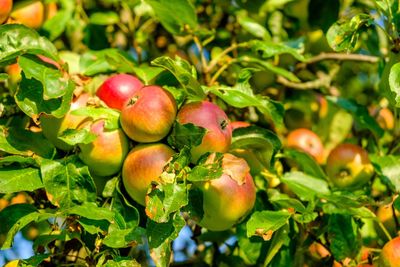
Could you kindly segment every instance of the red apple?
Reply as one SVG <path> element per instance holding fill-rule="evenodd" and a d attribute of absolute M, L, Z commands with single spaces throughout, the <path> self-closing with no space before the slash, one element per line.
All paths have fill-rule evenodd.
<path fill-rule="evenodd" d="M 361 187 L 370 180 L 374 173 L 374 169 L 368 157 L 368 152 L 359 146 L 352 144 L 340 144 L 331 151 L 327 159 L 326 168 L 327 175 L 336 187 L 341 188 L 352 188 Z"/>
<path fill-rule="evenodd" d="M 0 24 L 4 23 L 7 19 L 12 9 L 13 4 L 13 0 L 1 0 L 0 3 Z"/>
<path fill-rule="evenodd" d="M 15 21 L 25 25 L 30 28 L 37 29 L 41 27 L 43 23 L 44 19 L 44 6 L 42 2 L 43 1 L 31 1 L 25 5 L 22 1 L 20 5 L 16 5 L 14 11 L 10 15 Z"/>
<path fill-rule="evenodd" d="M 378 266 L 381 267 L 399 267 L 400 265 L 400 237 L 397 237 L 386 243 L 382 249 L 379 259 L 379 263 Z"/>
<path fill-rule="evenodd" d="M 174 122 L 177 111 L 177 105 L 175 100 L 171 93 L 160 87 L 155 85 L 151 86 L 145 86 L 134 94 L 125 104 L 121 112 L 121 125 L 126 134 L 134 141 L 145 143 L 156 142 L 165 137 L 169 132 Z"/>
<path fill-rule="evenodd" d="M 112 175 L 120 171 L 126 156 L 129 150 L 129 141 L 128 139 L 121 129 L 107 131 L 104 127 L 104 119 L 89 123 L 90 125 L 90 131 L 98 136 L 92 143 L 86 144 L 79 144 L 80 151 L 79 154 L 80 159 L 88 166 L 91 173 L 100 176 L 107 176 Z M 80 127 L 84 127 L 87 125 L 83 125 Z"/>
<path fill-rule="evenodd" d="M 196 184 L 203 194 L 203 205 L 204 215 L 198 223 L 201 226 L 213 231 L 221 231 L 229 229 L 247 215 L 252 209 L 255 203 L 256 193 L 256 189 L 251 174 L 250 176 L 249 167 L 244 159 L 238 158 L 231 154 L 224 154 L 222 166 L 223 170 L 223 174 L 219 178 Z M 213 160 L 216 154 L 211 154 L 207 160 Z"/>
<path fill-rule="evenodd" d="M 84 93 L 74 99 L 71 105 L 70 110 L 64 117 L 60 118 L 56 118 L 52 116 L 48 115 L 41 115 L 40 119 L 42 131 L 44 136 L 52 142 L 57 148 L 68 151 L 74 148 L 57 137 L 63 132 L 68 129 L 75 129 L 83 122 L 88 118 L 83 116 L 70 115 L 71 111 L 78 109 L 82 107 L 86 106 L 87 102 L 89 98 L 89 94 Z"/>
<path fill-rule="evenodd" d="M 307 153 L 313 157 L 320 165 L 323 161 L 323 155 L 324 149 L 323 145 L 319 136 L 312 131 L 308 129 L 304 128 L 301 128 L 291 131 L 287 137 L 287 147 L 294 148 L 301 150 Z"/>
<path fill-rule="evenodd" d="M 230 124 L 232 128 L 232 130 L 238 129 L 239 128 L 243 128 L 251 126 L 252 125 L 248 122 L 242 121 L 233 121 L 235 122 L 231 122 Z"/>
<path fill-rule="evenodd" d="M 140 80 L 134 76 L 126 74 L 119 74 L 111 77 L 106 80 L 100 87 L 97 91 L 96 94 L 108 107 L 113 108 L 120 110 L 123 108 L 124 104 L 129 99 L 140 89 L 144 86 Z"/>
<path fill-rule="evenodd" d="M 183 106 L 178 113 L 177 118 L 178 122 L 182 124 L 192 123 L 197 126 L 205 128 L 207 131 L 202 140 L 201 145 L 191 148 L 192 162 L 197 162 L 201 155 L 205 154 L 207 152 L 227 152 L 231 143 L 232 133 L 232 128 L 228 118 L 224 111 L 220 107 L 213 103 L 206 101 L 200 102 L 193 102 Z"/>
<path fill-rule="evenodd" d="M 175 152 L 171 148 L 164 144 L 160 143 L 156 143 L 152 144 L 140 144 L 133 148 L 129 153 L 124 162 L 122 172 L 122 178 L 125 189 L 132 199 L 144 206 L 145 204 L 145 198 L 148 188 L 152 181 L 158 181 L 161 174 L 162 174 L 164 166 L 168 163 L 172 156 Z"/>

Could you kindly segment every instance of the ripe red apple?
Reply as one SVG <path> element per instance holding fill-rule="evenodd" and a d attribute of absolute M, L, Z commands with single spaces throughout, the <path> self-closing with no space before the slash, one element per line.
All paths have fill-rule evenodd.
<path fill-rule="evenodd" d="M 104 120 L 99 120 L 94 122 L 90 122 L 90 131 L 98 136 L 92 143 L 86 144 L 79 144 L 80 151 L 79 154 L 80 159 L 88 166 L 91 173 L 100 176 L 107 176 L 112 175 L 120 171 L 126 156 L 129 150 L 129 140 L 121 129 L 107 131 L 104 127 Z M 81 127 L 86 127 L 86 125 L 82 125 Z"/>
<path fill-rule="evenodd" d="M 195 184 L 203 192 L 203 207 L 204 213 L 203 218 L 197 223 L 201 226 L 213 231 L 221 231 L 229 229 L 238 222 L 251 211 L 255 203 L 256 193 L 256 189 L 246 161 L 231 154 L 227 153 L 223 155 L 223 164 L 222 162 L 223 174 L 219 178 L 200 183 Z M 211 154 L 207 160 L 212 160 L 215 154 Z"/>
<path fill-rule="evenodd" d="M 310 130 L 305 128 L 300 128 L 295 130 L 291 131 L 287 137 L 287 147 L 294 148 L 301 150 L 307 153 L 313 157 L 317 162 L 321 164 L 324 160 L 323 156 L 324 148 L 321 140 L 317 134 Z"/>
<path fill-rule="evenodd" d="M 382 249 L 379 259 L 379 263 L 378 266 L 381 267 L 396 267 L 400 266 L 400 237 L 397 237 L 386 243 Z"/>
<path fill-rule="evenodd" d="M 167 145 L 160 143 L 156 143 L 152 144 L 140 144 L 133 148 L 129 153 L 124 162 L 122 172 L 122 179 L 126 190 L 133 200 L 144 206 L 145 204 L 145 198 L 148 188 L 152 181 L 158 181 L 161 174 L 162 174 L 164 166 L 168 163 L 172 156 L 175 152 Z"/>
<path fill-rule="evenodd" d="M 134 76 L 126 74 L 118 74 L 111 77 L 104 81 L 104 82 L 97 91 L 96 94 L 108 107 L 113 108 L 120 110 L 123 108 L 124 104 L 129 99 L 140 89 L 144 86 L 140 80 Z"/>
<path fill-rule="evenodd" d="M 56 118 L 52 116 L 48 115 L 42 115 L 40 118 L 41 126 L 43 135 L 53 143 L 55 147 L 67 151 L 74 148 L 57 137 L 63 132 L 68 129 L 75 129 L 83 122 L 88 118 L 83 116 L 70 115 L 71 111 L 75 110 L 82 107 L 86 106 L 87 102 L 89 98 L 89 94 L 85 93 L 75 98 L 71 104 L 70 110 L 64 117 L 60 118 Z"/>
<path fill-rule="evenodd" d="M 340 144 L 331 151 L 327 159 L 326 168 L 327 175 L 336 187 L 341 188 L 353 188 L 360 187 L 370 180 L 374 173 L 374 169 L 368 157 L 368 152 L 359 146 L 352 144 Z"/>
<path fill-rule="evenodd" d="M 17 22 L 21 23 L 31 28 L 36 29 L 40 28 L 42 26 L 44 19 L 44 6 L 42 2 L 43 1 L 30 1 L 28 4 L 22 3 L 22 1 L 20 5 L 16 5 L 14 10 L 11 14 L 10 16 Z"/>
<path fill-rule="evenodd" d="M 12 9 L 13 4 L 13 0 L 1 0 L 0 3 L 0 24 L 4 23 L 7 19 Z"/>
<path fill-rule="evenodd" d="M 231 143 L 232 135 L 232 128 L 228 118 L 224 111 L 220 107 L 213 103 L 206 101 L 194 102 L 182 106 L 178 113 L 177 118 L 178 122 L 182 124 L 192 123 L 197 126 L 205 128 L 207 131 L 204 136 L 201 144 L 191 149 L 192 162 L 197 162 L 201 155 L 205 154 L 207 152 L 227 152 Z"/>
<path fill-rule="evenodd" d="M 161 87 L 153 85 L 154 86 L 146 86 L 138 91 L 125 103 L 123 108 L 121 111 L 121 125 L 126 134 L 134 141 L 145 143 L 156 142 L 165 137 L 169 132 L 174 122 L 177 111 L 177 105 L 173 95 Z"/>

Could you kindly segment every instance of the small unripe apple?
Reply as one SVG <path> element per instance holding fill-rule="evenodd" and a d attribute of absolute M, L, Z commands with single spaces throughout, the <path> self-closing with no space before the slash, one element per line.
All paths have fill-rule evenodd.
<path fill-rule="evenodd" d="M 202 140 L 201 144 L 191 148 L 192 162 L 196 162 L 200 157 L 207 152 L 219 152 L 223 153 L 228 151 L 231 143 L 232 135 L 232 128 L 228 118 L 224 111 L 220 107 L 213 103 L 208 101 L 203 101 L 201 102 L 194 102 L 184 105 L 179 111 L 177 117 L 178 122 L 182 124 L 192 123 L 197 126 L 205 128 L 207 130 Z"/>
<path fill-rule="evenodd" d="M 394 116 L 391 110 L 387 108 L 384 108 L 380 109 L 377 115 L 376 119 L 381 128 L 385 129 L 390 130 L 394 128 L 395 121 Z"/>
<path fill-rule="evenodd" d="M 42 115 L 40 118 L 41 126 L 43 135 L 53 143 L 56 148 L 67 151 L 72 149 L 74 147 L 57 138 L 67 129 L 75 129 L 83 122 L 88 118 L 84 116 L 71 115 L 71 111 L 76 110 L 80 108 L 85 107 L 89 98 L 89 94 L 85 93 L 75 98 L 71 104 L 70 110 L 64 117 L 60 118 L 56 118 L 52 116 L 48 115 Z"/>
<path fill-rule="evenodd" d="M 321 140 L 317 134 L 310 130 L 305 128 L 300 128 L 295 130 L 291 131 L 287 137 L 287 147 L 294 148 L 301 150 L 307 153 L 313 157 L 320 165 L 323 161 L 323 156 L 324 148 Z"/>
<path fill-rule="evenodd" d="M 336 187 L 341 188 L 354 188 L 361 187 L 370 180 L 374 173 L 374 169 L 369 159 L 367 151 L 357 145 L 351 144 L 340 144 L 331 151 L 327 159 L 326 168 L 327 175 Z"/>
<path fill-rule="evenodd" d="M 379 257 L 379 262 L 378 266 L 381 267 L 396 267 L 400 266 L 400 237 L 396 237 L 385 244 L 383 248 Z"/>
<path fill-rule="evenodd" d="M 88 166 L 91 173 L 100 176 L 107 176 L 115 174 L 121 170 L 124 160 L 129 150 L 129 140 L 121 129 L 118 129 L 109 131 L 104 128 L 105 120 L 101 120 L 90 123 L 90 131 L 98 136 L 93 142 L 86 144 L 79 144 L 80 151 L 79 154 L 80 159 Z M 86 127 L 83 124 L 82 127 Z"/>
<path fill-rule="evenodd" d="M 9 82 L 13 85 L 14 85 L 18 84 L 21 80 L 22 76 L 21 77 L 21 72 L 22 70 L 18 64 L 19 63 L 15 63 L 10 65 L 5 68 L 6 72 L 9 76 Z"/>
<path fill-rule="evenodd" d="M 118 74 L 111 77 L 104 81 L 104 82 L 99 88 L 96 93 L 96 94 L 108 107 L 116 109 L 121 110 L 128 99 L 129 99 L 140 89 L 144 86 L 140 80 L 134 76 L 126 74 Z"/>
<path fill-rule="evenodd" d="M 122 178 L 125 189 L 132 199 L 144 206 L 145 204 L 145 198 L 148 188 L 152 181 L 159 181 L 159 176 L 162 174 L 164 166 L 168 163 L 172 156 L 175 152 L 168 146 L 161 143 L 155 143 L 153 144 L 140 144 L 133 148 L 129 153 L 124 162 L 122 172 Z"/>
<path fill-rule="evenodd" d="M 391 236 L 393 236 L 397 235 L 396 223 L 395 218 L 396 216 L 400 221 L 400 212 L 395 209 L 395 213 L 393 213 L 392 204 L 387 204 L 389 205 L 385 205 L 379 206 L 379 207 L 376 212 L 376 215 L 380 223 L 381 222 L 382 222 L 384 226 Z M 385 234 L 381 229 L 381 227 L 377 226 L 377 232 L 383 239 L 387 238 Z"/>
<path fill-rule="evenodd" d="M 13 4 L 13 0 L 1 0 L 0 3 L 0 24 L 4 23 L 7 19 L 12 9 Z"/>
<path fill-rule="evenodd" d="M 15 22 L 18 22 L 27 26 L 28 27 L 35 29 L 39 29 L 42 25 L 44 20 L 44 6 L 42 2 L 43 1 L 34 1 L 27 4 L 23 3 L 22 2 L 20 6 L 15 6 L 15 10 L 11 13 L 11 17 L 17 21 Z"/>
<path fill-rule="evenodd" d="M 237 223 L 251 211 L 254 205 L 256 196 L 256 189 L 248 166 L 245 160 L 228 153 L 224 154 L 222 163 L 223 173 L 219 178 L 200 183 L 195 184 L 203 192 L 203 207 L 204 213 L 202 219 L 197 223 L 201 226 L 213 231 L 221 231 L 229 229 Z M 216 156 L 212 153 L 207 160 L 209 160 Z"/>
<path fill-rule="evenodd" d="M 121 113 L 121 125 L 126 134 L 134 141 L 145 143 L 156 142 L 165 137 L 169 132 L 174 122 L 177 111 L 177 105 L 173 95 L 161 87 L 153 85 L 154 86 L 146 86 L 138 91 L 125 103 Z"/>

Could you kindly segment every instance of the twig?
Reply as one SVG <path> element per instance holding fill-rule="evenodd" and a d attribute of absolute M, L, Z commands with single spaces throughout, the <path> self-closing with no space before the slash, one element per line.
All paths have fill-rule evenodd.
<path fill-rule="evenodd" d="M 380 59 L 379 57 L 371 56 L 370 55 L 354 54 L 333 53 L 326 53 L 324 52 L 316 56 L 312 57 L 305 61 L 305 64 L 312 64 L 320 61 L 327 60 L 350 61 L 361 61 L 371 63 L 377 63 Z"/>
<path fill-rule="evenodd" d="M 210 80 L 210 75 L 209 73 L 206 59 L 204 55 L 204 50 L 202 45 L 199 39 L 196 35 L 193 35 L 193 40 L 195 43 L 200 54 L 202 69 L 203 75 L 204 73 L 204 78 L 207 84 Z"/>
<path fill-rule="evenodd" d="M 220 59 L 227 55 L 229 53 L 233 51 L 238 48 L 243 47 L 245 47 L 249 44 L 245 43 L 238 43 L 240 44 L 234 43 L 236 44 L 233 44 L 224 50 L 219 54 L 212 60 L 210 62 L 207 69 L 206 68 L 206 72 L 210 72 L 218 63 Z"/>

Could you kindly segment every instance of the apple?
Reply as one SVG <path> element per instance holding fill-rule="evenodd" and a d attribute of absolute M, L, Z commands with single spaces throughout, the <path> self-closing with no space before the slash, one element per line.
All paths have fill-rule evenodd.
<path fill-rule="evenodd" d="M 400 266 L 400 236 L 399 236 L 395 238 L 386 243 L 382 249 L 381 253 L 379 257 L 379 262 L 378 266 L 381 267 L 396 267 Z"/>
<path fill-rule="evenodd" d="M 58 11 L 58 7 L 56 2 L 51 2 L 46 5 L 46 20 L 48 20 L 55 16 L 56 15 Z"/>
<path fill-rule="evenodd" d="M 88 122 L 80 127 L 89 127 L 91 132 L 97 135 L 97 137 L 92 143 L 86 144 L 79 144 L 80 151 L 78 155 L 83 162 L 88 166 L 91 173 L 100 176 L 109 176 L 119 172 L 122 167 L 125 158 L 129 150 L 129 141 L 122 129 L 118 129 L 109 131 L 104 128 L 105 120 L 99 120 L 94 122 Z M 90 124 L 90 127 L 86 126 Z"/>
<path fill-rule="evenodd" d="M 164 138 L 169 132 L 174 122 L 177 111 L 177 105 L 175 100 L 171 93 L 159 86 L 151 85 L 153 86 L 146 86 L 136 92 L 124 105 L 121 111 L 121 125 L 126 134 L 134 141 L 145 143 L 156 142 Z"/>
<path fill-rule="evenodd" d="M 237 223 L 251 211 L 255 203 L 256 195 L 256 188 L 251 175 L 249 167 L 245 160 L 225 152 L 222 162 L 223 174 L 218 178 L 194 184 L 203 192 L 203 207 L 204 213 L 202 218 L 198 222 L 199 225 L 212 231 L 221 231 L 229 229 Z M 215 156 L 215 152 L 206 159 L 212 161 Z"/>
<path fill-rule="evenodd" d="M 21 80 L 22 76 L 21 77 L 21 72 L 22 70 L 18 64 L 19 63 L 16 63 L 9 65 L 5 68 L 7 75 L 8 73 L 9 79 L 10 84 L 14 85 L 18 84 Z"/>
<path fill-rule="evenodd" d="M 16 5 L 10 16 L 15 20 L 20 23 L 25 25 L 30 28 L 37 29 L 41 27 L 43 23 L 44 19 L 44 6 L 42 2 L 43 1 L 30 1 L 26 4 L 21 2 L 21 4 L 20 5 Z"/>
<path fill-rule="evenodd" d="M 219 152 L 223 153 L 228 151 L 231 143 L 232 135 L 232 128 L 228 118 L 224 111 L 220 107 L 213 103 L 208 101 L 203 101 L 199 102 L 193 102 L 182 106 L 177 115 L 177 121 L 182 124 L 192 123 L 197 126 L 205 128 L 207 131 L 202 140 L 201 144 L 191 148 L 192 162 L 196 162 L 200 157 L 207 152 Z"/>
<path fill-rule="evenodd" d="M 313 157 L 319 164 L 323 163 L 324 158 L 323 156 L 324 148 L 321 140 L 317 134 L 310 130 L 305 128 L 300 128 L 290 132 L 287 137 L 287 147 L 297 149 L 307 153 Z"/>
<path fill-rule="evenodd" d="M 74 99 L 71 104 L 70 110 L 64 117 L 60 118 L 56 118 L 47 114 L 40 116 L 40 121 L 43 135 L 53 143 L 56 148 L 67 151 L 74 148 L 57 137 L 63 132 L 68 129 L 75 129 L 83 122 L 88 118 L 83 116 L 70 115 L 71 111 L 78 109 L 82 107 L 86 106 L 87 102 L 89 98 L 89 94 L 84 93 Z"/>
<path fill-rule="evenodd" d="M 328 176 L 334 185 L 339 188 L 354 188 L 361 187 L 370 180 L 374 173 L 374 169 L 369 159 L 367 151 L 357 145 L 351 144 L 340 144 L 331 151 L 328 156 L 326 166 L 326 171 Z"/>
<path fill-rule="evenodd" d="M 391 110 L 387 108 L 383 108 L 381 109 L 380 109 L 377 115 L 376 119 L 378 123 L 383 129 L 390 130 L 394 128 L 395 120 L 394 121 L 394 116 Z"/>
<path fill-rule="evenodd" d="M 385 205 L 379 206 L 376 212 L 376 215 L 379 221 L 383 223 L 384 226 L 388 231 L 391 236 L 395 236 L 397 233 L 396 224 L 394 216 L 398 217 L 400 221 L 400 212 L 396 210 L 395 209 L 395 214 L 393 214 L 392 205 L 393 204 L 387 204 L 389 205 Z M 384 239 L 388 238 L 387 237 L 383 232 L 380 227 L 377 227 L 377 231 L 380 236 Z"/>
<path fill-rule="evenodd" d="M 235 122 L 231 122 L 230 124 L 232 128 L 232 131 L 239 128 L 243 128 L 251 126 L 252 125 L 248 122 L 244 121 L 233 121 Z"/>
<path fill-rule="evenodd" d="M 96 94 L 108 107 L 120 110 L 123 108 L 125 102 L 129 99 L 140 89 L 144 86 L 140 80 L 134 76 L 126 74 L 118 74 L 111 77 L 104 81 L 104 82 L 99 88 L 96 93 Z"/>
<path fill-rule="evenodd" d="M 12 9 L 13 4 L 13 0 L 4 0 L 0 1 L 0 24 L 4 23 L 7 19 Z"/>
<path fill-rule="evenodd" d="M 152 181 L 158 181 L 161 174 L 162 174 L 164 167 L 172 157 L 175 152 L 167 145 L 160 143 L 154 143 L 152 144 L 140 144 L 136 146 L 130 151 L 123 164 L 122 173 L 122 178 L 125 189 L 132 199 L 144 206 L 145 204 L 145 196 Z"/>

